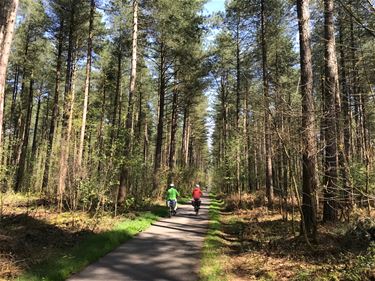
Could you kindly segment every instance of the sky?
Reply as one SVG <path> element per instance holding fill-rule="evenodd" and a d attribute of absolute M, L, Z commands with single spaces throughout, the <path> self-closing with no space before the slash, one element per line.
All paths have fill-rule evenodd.
<path fill-rule="evenodd" d="M 205 9 L 204 13 L 211 14 L 215 12 L 224 11 L 225 7 L 225 0 L 208 0 L 204 7 Z M 209 116 L 206 120 L 206 127 L 208 131 L 208 142 L 209 150 L 211 150 L 212 146 L 212 135 L 214 128 L 215 124 L 213 119 Z M 214 99 L 215 90 L 211 88 L 210 88 L 206 90 L 206 95 L 208 99 L 209 104 L 208 107 L 208 112 L 212 111 Z M 214 36 L 215 36 L 215 32 L 213 32 L 205 39 L 209 41 L 213 40 Z"/>
<path fill-rule="evenodd" d="M 209 1 L 205 4 L 205 8 L 209 14 L 210 13 L 221 11 L 224 11 L 225 0 L 208 0 Z"/>

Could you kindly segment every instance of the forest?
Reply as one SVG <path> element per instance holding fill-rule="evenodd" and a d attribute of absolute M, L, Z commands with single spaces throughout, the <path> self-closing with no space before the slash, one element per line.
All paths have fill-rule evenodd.
<path fill-rule="evenodd" d="M 24 276 L 50 259 L 57 259 L 94 236 L 101 237 L 123 220 L 143 223 L 138 232 L 147 228 L 146 224 L 163 216 L 165 209 L 163 200 L 167 186 L 173 182 L 187 202 L 193 186 L 198 183 L 210 192 L 210 226 L 203 249 L 203 262 L 199 280 L 375 280 L 375 2 L 371 0 L 174 0 L 0 0 L 0 280 L 42 280 Z M 222 11 L 208 12 L 206 6 L 215 1 L 225 5 Z M 61 276 L 43 280 L 64 280 L 77 268 L 65 270 Z M 89 259 L 90 263 L 105 254 L 109 249 Z"/>

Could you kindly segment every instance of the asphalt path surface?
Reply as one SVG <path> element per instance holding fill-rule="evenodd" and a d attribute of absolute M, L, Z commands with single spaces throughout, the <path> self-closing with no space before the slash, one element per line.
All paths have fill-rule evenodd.
<path fill-rule="evenodd" d="M 122 245 L 102 258 L 98 261 L 90 265 L 81 272 L 72 276 L 68 281 L 133 281 L 197 281 L 204 238 L 208 229 L 208 215 L 209 199 L 205 196 L 202 200 L 201 208 L 198 216 L 196 216 L 191 205 L 178 205 L 177 215 L 170 218 L 164 218 L 156 222 L 148 229 Z"/>

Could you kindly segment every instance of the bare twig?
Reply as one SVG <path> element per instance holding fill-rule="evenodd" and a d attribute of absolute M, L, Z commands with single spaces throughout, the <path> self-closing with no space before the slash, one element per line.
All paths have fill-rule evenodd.
<path fill-rule="evenodd" d="M 363 23 L 360 18 L 353 13 L 351 9 L 346 6 L 341 0 L 338 0 L 338 1 L 340 4 L 349 15 L 353 17 L 353 18 L 356 22 L 358 24 L 363 28 L 371 35 L 374 37 L 375 37 L 375 31 L 364 24 Z"/>
<path fill-rule="evenodd" d="M 375 7 L 371 1 L 369 0 L 367 0 L 368 5 L 369 3 L 370 8 L 373 12 L 374 14 L 375 12 Z"/>

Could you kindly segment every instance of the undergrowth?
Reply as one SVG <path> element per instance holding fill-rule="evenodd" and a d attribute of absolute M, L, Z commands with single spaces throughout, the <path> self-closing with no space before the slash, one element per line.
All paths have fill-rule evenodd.
<path fill-rule="evenodd" d="M 307 245 L 303 237 L 296 235 L 300 218 L 296 214 L 293 221 L 282 216 L 278 210 L 269 210 L 261 204 L 263 197 L 260 193 L 261 199 L 254 195 L 248 195 L 242 196 L 241 201 L 235 196 L 225 197 L 225 211 L 211 213 L 213 220 L 210 233 L 206 241 L 204 267 L 202 280 L 246 280 L 305 281 L 366 281 L 375 280 L 375 244 L 373 236 L 373 224 L 369 223 L 370 218 L 355 221 L 351 224 L 346 223 L 326 224 L 319 224 L 318 242 L 312 248 Z M 222 207 L 224 202 L 220 202 Z M 293 210 L 292 206 L 288 209 Z"/>

